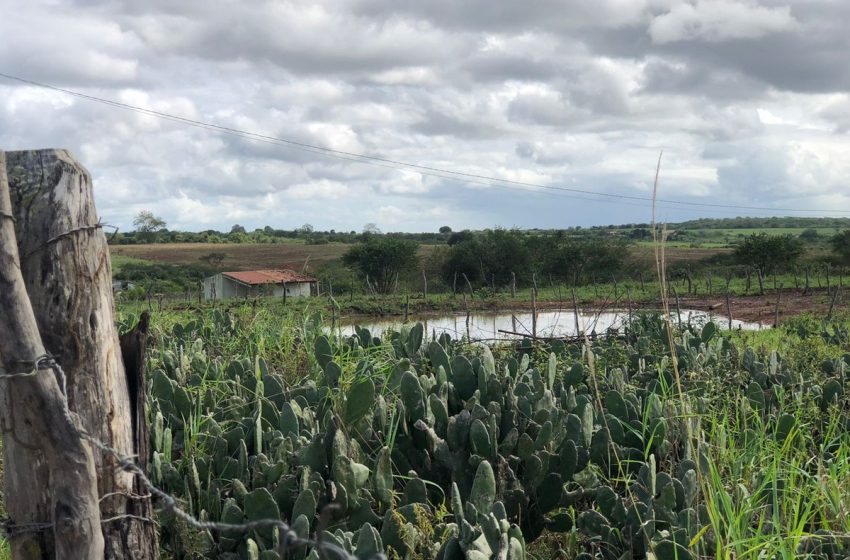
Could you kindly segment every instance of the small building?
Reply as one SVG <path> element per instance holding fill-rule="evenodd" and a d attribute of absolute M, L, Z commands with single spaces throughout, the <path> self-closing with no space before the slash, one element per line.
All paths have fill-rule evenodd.
<path fill-rule="evenodd" d="M 204 279 L 203 284 L 204 297 L 208 300 L 241 297 L 245 298 L 265 296 L 274 297 L 308 297 L 318 293 L 318 279 L 289 270 L 255 270 L 257 271 L 223 272 Z"/>
<path fill-rule="evenodd" d="M 134 289 L 135 285 L 133 283 L 125 280 L 112 280 L 112 287 L 113 293 L 117 293 L 126 290 Z"/>

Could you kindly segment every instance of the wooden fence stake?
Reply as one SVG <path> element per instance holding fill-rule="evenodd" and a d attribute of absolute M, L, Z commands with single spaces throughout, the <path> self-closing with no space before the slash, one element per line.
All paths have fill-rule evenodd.
<path fill-rule="evenodd" d="M 574 316 L 575 330 L 575 336 L 579 336 L 581 334 L 580 330 L 579 315 L 579 309 L 577 299 L 575 283 L 572 288 L 572 296 Z"/>
<path fill-rule="evenodd" d="M 131 403 L 139 395 L 131 395 L 115 322 L 109 249 L 96 212 L 90 173 L 65 150 L 40 150 L 7 153 L 11 202 L 18 232 L 21 273 L 46 350 L 54 356 L 67 375 L 67 398 L 70 409 L 78 418 L 82 429 L 126 457 L 148 447 L 143 427 L 134 430 Z M 100 513 L 105 519 L 128 515 L 144 518 L 153 516 L 149 499 L 127 500 L 125 494 L 139 494 L 137 482 L 131 474 L 117 469 L 117 459 L 98 450 L 94 455 L 99 495 L 111 495 L 100 502 Z M 155 523 L 127 517 L 103 526 L 106 560 L 157 558 L 157 536 Z M 135 379 L 136 391 L 144 391 L 144 380 Z M 162 310 L 163 296 L 157 293 L 157 307 Z M 138 460 L 144 466 L 148 457 L 146 452 Z"/>
<path fill-rule="evenodd" d="M 428 294 L 428 286 L 426 273 L 424 268 L 422 269 L 423 287 L 423 297 L 427 302 Z"/>
<path fill-rule="evenodd" d="M 94 459 L 67 409 L 67 401 L 62 392 L 64 376 L 49 367 L 50 361 L 39 360 L 46 352 L 21 271 L 20 256 L 15 230 L 15 220 L 6 173 L 6 156 L 0 151 L 0 371 L 0 421 L 4 427 L 5 463 L 5 503 L 11 519 L 15 524 L 48 523 L 53 525 L 48 531 L 26 531 L 11 537 L 12 556 L 16 558 L 99 559 L 104 557 L 104 541 L 101 527 Z M 9 377 L 32 372 L 31 376 Z"/>
<path fill-rule="evenodd" d="M 732 331 L 733 321 L 731 310 L 731 303 L 730 294 L 727 288 L 726 295 L 726 308 L 728 319 L 728 329 Z"/>
<path fill-rule="evenodd" d="M 537 288 L 533 286 L 531 295 L 532 297 L 532 336 L 536 338 L 537 334 Z"/>
<path fill-rule="evenodd" d="M 678 325 L 681 330 L 682 326 L 681 311 L 679 295 L 674 286 L 671 285 L 671 288 L 673 291 L 675 299 L 676 308 Z"/>
<path fill-rule="evenodd" d="M 830 303 L 827 316 L 827 320 L 831 320 L 833 315 L 834 306 L 838 297 L 839 292 L 841 285 L 835 287 L 835 289 L 832 297 Z"/>

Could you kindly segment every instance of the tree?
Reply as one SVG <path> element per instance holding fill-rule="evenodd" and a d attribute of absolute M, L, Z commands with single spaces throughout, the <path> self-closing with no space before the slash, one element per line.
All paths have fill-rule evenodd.
<path fill-rule="evenodd" d="M 451 246 L 468 241 L 474 238 L 474 234 L 468 230 L 462 230 L 464 231 L 456 232 L 452 233 L 446 243 Z"/>
<path fill-rule="evenodd" d="M 224 253 L 218 252 L 212 252 L 208 254 L 200 257 L 199 260 L 208 264 L 213 267 L 218 268 L 223 262 L 226 256 Z"/>
<path fill-rule="evenodd" d="M 780 270 L 789 268 L 796 264 L 804 251 L 802 242 L 790 234 L 782 235 L 769 235 L 763 232 L 752 234 L 744 239 L 734 250 L 733 257 L 736 262 L 742 265 L 755 267 L 757 273 L 761 294 L 764 290 L 763 280 L 766 275 L 775 273 Z"/>
<path fill-rule="evenodd" d="M 485 231 L 480 240 L 482 249 L 481 260 L 482 273 L 487 276 L 483 279 L 486 285 L 492 282 L 503 285 L 510 283 L 512 271 L 518 274 L 529 270 L 530 260 L 530 254 L 528 249 L 527 238 L 521 231 L 515 229 L 511 230 L 499 228 Z"/>
<path fill-rule="evenodd" d="M 137 237 L 144 242 L 155 242 L 159 233 L 166 229 L 166 222 L 149 211 L 142 211 L 137 214 L 133 221 L 133 225 L 137 233 Z"/>
<path fill-rule="evenodd" d="M 416 242 L 395 237 L 381 237 L 371 236 L 364 241 L 354 246 L 343 256 L 343 262 L 351 268 L 359 271 L 364 277 L 368 276 L 370 282 L 378 292 L 386 294 L 392 292 L 396 279 L 400 273 L 414 268 L 417 263 L 417 252 L 418 246 Z"/>
<path fill-rule="evenodd" d="M 517 230 L 507 230 L 498 228 L 475 235 L 468 231 L 452 233 L 447 243 L 451 247 L 442 269 L 447 282 L 453 282 L 455 273 L 464 274 L 473 283 L 496 284 L 505 285 L 511 281 L 512 273 L 520 275 L 529 270 L 531 261 L 527 237 Z"/>
<path fill-rule="evenodd" d="M 380 234 L 381 230 L 379 229 L 375 223 L 366 223 L 363 228 L 362 233 L 367 234 Z"/>
<path fill-rule="evenodd" d="M 818 233 L 817 229 L 812 228 L 808 228 L 799 234 L 799 239 L 806 241 L 817 241 L 820 237 L 819 233 Z"/>
<path fill-rule="evenodd" d="M 238 224 L 236 224 L 231 227 L 230 233 L 232 234 L 236 233 L 240 233 L 244 234 L 247 233 L 245 228 Z"/>
<path fill-rule="evenodd" d="M 836 234 L 830 239 L 830 243 L 834 256 L 843 264 L 850 265 L 850 229 Z"/>
<path fill-rule="evenodd" d="M 308 223 L 306 223 L 296 230 L 299 233 L 307 234 L 311 233 L 315 230 L 314 229 L 312 225 Z"/>
<path fill-rule="evenodd" d="M 452 228 L 448 226 L 443 226 L 439 228 L 439 233 L 442 234 L 448 234 L 452 233 Z"/>
<path fill-rule="evenodd" d="M 558 242 L 554 246 L 547 248 L 545 253 L 540 258 L 544 270 L 548 273 L 578 285 L 584 280 L 594 277 L 606 278 L 622 269 L 627 253 L 624 249 L 626 244 L 622 240 L 605 238 L 596 238 L 574 239 L 567 238 Z"/>

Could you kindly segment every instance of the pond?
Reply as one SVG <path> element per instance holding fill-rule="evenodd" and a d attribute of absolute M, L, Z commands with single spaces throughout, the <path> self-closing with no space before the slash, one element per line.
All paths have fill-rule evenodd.
<path fill-rule="evenodd" d="M 518 338 L 536 332 L 537 337 L 570 337 L 582 333 L 604 333 L 610 328 L 619 329 L 628 317 L 628 310 L 610 310 L 602 312 L 579 311 L 578 316 L 571 310 L 548 310 L 537 313 L 536 326 L 532 322 L 532 313 L 527 311 L 483 313 L 457 314 L 438 316 L 411 316 L 408 323 L 422 322 L 428 335 L 435 331 L 438 336 L 444 332 L 456 339 L 465 336 L 477 340 L 489 340 Z M 371 317 L 343 318 L 339 328 L 342 335 L 354 335 L 354 325 L 368 328 L 374 336 L 380 336 L 388 329 L 398 330 L 403 323 L 403 318 L 397 317 L 376 319 Z M 681 323 L 703 324 L 713 319 L 721 328 L 728 328 L 728 318 L 722 315 L 699 310 L 681 310 Z M 763 324 L 732 320 L 732 329 L 755 330 L 766 328 Z M 678 320 L 673 311 L 674 323 Z"/>

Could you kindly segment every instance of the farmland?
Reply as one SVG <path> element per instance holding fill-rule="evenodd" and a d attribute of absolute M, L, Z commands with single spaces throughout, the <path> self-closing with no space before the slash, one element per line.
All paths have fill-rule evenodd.
<path fill-rule="evenodd" d="M 214 253 L 222 253 L 225 257 L 219 268 L 223 270 L 246 270 L 268 268 L 292 268 L 300 270 L 306 265 L 308 270 L 319 268 L 321 265 L 339 261 L 352 244 L 338 243 L 311 245 L 300 242 L 283 244 L 222 244 L 200 243 L 161 243 L 119 246 L 110 246 L 113 259 L 123 257 L 155 262 L 186 266 L 199 264 L 204 256 Z M 731 251 L 728 247 L 711 248 L 699 247 L 671 247 L 667 249 L 668 262 L 674 263 L 698 261 Z M 654 250 L 651 244 L 642 244 L 631 248 L 633 258 L 643 266 L 653 262 Z M 424 259 L 435 249 L 437 245 L 420 245 L 419 256 Z"/>
<path fill-rule="evenodd" d="M 576 345 L 519 343 L 486 347 L 444 337 L 433 340 L 413 323 L 379 340 L 363 329 L 350 338 L 329 335 L 315 310 L 243 304 L 226 310 L 156 314 L 150 392 L 154 480 L 207 518 L 236 523 L 270 515 L 289 521 L 298 534 L 310 534 L 322 520 L 322 511 L 332 502 L 336 512 L 324 538 L 363 559 L 365 546 L 404 558 L 489 557 L 503 545 L 511 558 L 541 558 L 560 550 L 564 558 L 673 558 L 724 557 L 830 557 L 844 542 L 829 535 L 850 530 L 845 516 L 849 441 L 843 380 L 850 365 L 846 318 L 831 325 L 803 317 L 769 333 L 725 333 L 710 325 L 674 329 L 671 347 L 662 321 L 647 315 L 629 326 L 630 342 L 612 339 Z M 247 535 L 197 534 L 164 518 L 160 532 L 165 553 L 179 556 L 245 557 L 243 551 L 272 552 L 278 537 L 260 530 Z M 133 313 L 121 312 L 119 322 L 126 327 L 133 323 Z"/>
<path fill-rule="evenodd" d="M 115 277 L 158 278 L 152 289 L 119 299 L 117 319 L 121 332 L 135 324 L 142 310 L 152 312 L 147 390 L 151 479 L 195 516 L 231 525 L 279 518 L 303 538 L 320 538 L 333 557 L 366 560 L 380 550 L 392 558 L 441 560 L 503 558 L 522 560 L 558 555 L 566 559 L 832 557 L 844 550 L 850 450 L 845 382 L 850 366 L 850 317 L 836 287 L 846 283 L 844 267 L 828 265 L 829 248 L 820 235 L 804 245 L 789 242 L 798 266 L 743 265 L 733 259 L 737 245 L 709 239 L 728 231 L 708 228 L 705 243 L 673 242 L 663 247 L 668 290 L 656 280 L 656 246 L 642 240 L 626 243 L 605 233 L 566 237 L 550 232 L 484 231 L 453 243 L 412 244 L 415 265 L 380 294 L 367 284 L 347 254 L 359 243 L 381 243 L 385 236 L 366 237 L 353 243 L 290 241 L 270 243 L 141 243 L 110 246 Z M 526 336 L 501 343 L 427 331 L 416 317 L 481 310 L 570 310 L 574 308 L 630 310 L 615 336 L 578 340 Z M 197 531 L 165 514 L 157 517 L 163 556 L 176 558 L 281 559 L 281 534 L 278 530 Z M 213 271 L 288 267 L 318 275 L 324 298 L 200 301 L 188 290 Z M 396 317 L 379 337 L 358 326 L 350 336 L 330 327 L 377 315 Z M 736 319 L 777 326 L 760 332 L 723 331 L 727 311 Z M 718 322 L 677 322 L 678 309 L 712 310 Z M 471 247 L 473 262 L 458 286 L 446 274 Z M 303 560 L 321 557 L 304 546 L 288 551 Z M 559 250 L 569 258 L 551 261 L 572 273 L 563 274 L 546 259 Z M 656 313 L 665 304 L 672 310 L 669 324 Z M 587 267 L 576 267 L 571 259 L 586 259 Z M 764 240 L 749 232 L 742 239 Z"/>
<path fill-rule="evenodd" d="M 339 243 L 316 245 L 308 245 L 302 242 L 279 244 L 223 244 L 201 243 L 176 243 L 112 246 L 111 251 L 113 256 L 123 256 L 150 261 L 179 265 L 197 265 L 202 262 L 201 258 L 212 253 L 220 253 L 225 256 L 220 266 L 222 270 L 245 270 L 267 268 L 290 268 L 301 270 L 305 265 L 315 267 L 328 262 L 340 259 L 350 245 Z"/>
<path fill-rule="evenodd" d="M 735 317 L 770 324 L 781 315 L 778 328 L 761 332 L 724 331 L 721 323 L 677 324 L 638 309 L 661 307 L 661 288 L 650 272 L 571 286 L 549 279 L 533 289 L 473 289 L 422 294 L 412 286 L 395 294 L 338 293 L 333 299 L 235 301 L 211 305 L 168 303 L 155 314 L 149 390 L 153 480 L 205 518 L 235 524 L 270 517 L 286 520 L 298 535 L 321 534 L 339 557 L 383 551 L 393 558 L 493 558 L 503 549 L 510 560 L 559 555 L 565 559 L 828 558 L 844 555 L 850 450 L 845 382 L 850 366 L 850 316 L 825 285 L 843 285 L 843 272 L 817 269 L 805 294 L 800 269 L 773 273 L 760 296 L 755 280 L 738 272 L 711 281 L 711 269 L 699 266 L 732 253 L 728 247 L 665 247 L 665 266 L 676 271 L 665 304 L 692 309 L 716 309 L 726 293 Z M 476 309 L 569 308 L 571 288 L 581 306 L 635 306 L 635 315 L 619 336 L 578 342 L 525 339 L 499 344 L 429 333 L 407 315 Z M 121 261 L 191 266 L 211 250 L 226 254 L 222 268 L 260 268 L 307 261 L 309 269 L 338 265 L 350 244 L 144 245 L 112 248 Z M 280 535 L 272 531 L 222 534 L 195 531 L 164 518 L 159 531 L 164 552 L 176 557 L 275 558 Z M 398 314 L 398 326 L 377 337 L 362 327 L 346 337 L 327 327 L 341 315 Z M 656 247 L 635 244 L 628 248 L 631 271 L 652 271 Z M 128 301 L 120 305 L 119 322 L 125 330 L 149 303 Z M 441 249 L 421 245 L 420 263 Z"/>
<path fill-rule="evenodd" d="M 150 478 L 197 517 L 232 525 L 279 518 L 303 538 L 320 536 L 334 557 L 367 560 L 378 550 L 393 558 L 448 560 L 493 558 L 503 549 L 508 560 L 557 556 L 578 560 L 636 558 L 831 558 L 844 553 L 850 454 L 845 384 L 850 365 L 850 318 L 813 273 L 810 293 L 803 295 L 800 270 L 777 272 L 765 279 L 766 293 L 758 296 L 756 280 L 741 274 L 715 277 L 696 265 L 731 253 L 732 248 L 666 247 L 665 265 L 672 270 L 696 270 L 694 277 L 675 276 L 664 298 L 671 308 L 706 309 L 722 305 L 726 292 L 735 318 L 771 323 L 777 310 L 775 285 L 795 286 L 785 293 L 779 327 L 765 332 L 723 331 L 723 323 L 669 324 L 651 311 L 663 305 L 661 287 L 651 274 L 656 248 L 637 245 L 629 246 L 628 267 L 645 275 L 572 285 L 542 277 L 536 289 L 477 286 L 455 292 L 369 294 L 341 291 L 335 298 L 267 299 L 200 304 L 179 299 L 157 304 L 131 299 L 119 302 L 117 320 L 121 332 L 135 324 L 142 310 L 153 310 L 146 391 L 151 432 Z M 571 308 L 571 290 L 580 306 L 635 308 L 633 317 L 615 337 L 578 341 L 521 339 L 498 344 L 429 333 L 410 315 L 479 309 Z M 307 265 L 308 270 L 338 265 L 351 244 L 145 244 L 112 247 L 115 272 L 167 266 L 188 271 L 212 251 L 224 254 L 220 269 Z M 280 559 L 281 532 L 269 529 L 217 532 L 192 529 L 169 515 L 157 517 L 163 556 L 177 558 Z M 377 337 L 362 327 L 347 337 L 328 327 L 342 315 L 398 315 L 397 326 Z M 423 244 L 417 256 L 424 263 L 441 248 Z M 289 553 L 316 560 L 319 553 L 302 546 Z M 836 270 L 831 285 L 841 285 L 844 274 Z"/>

